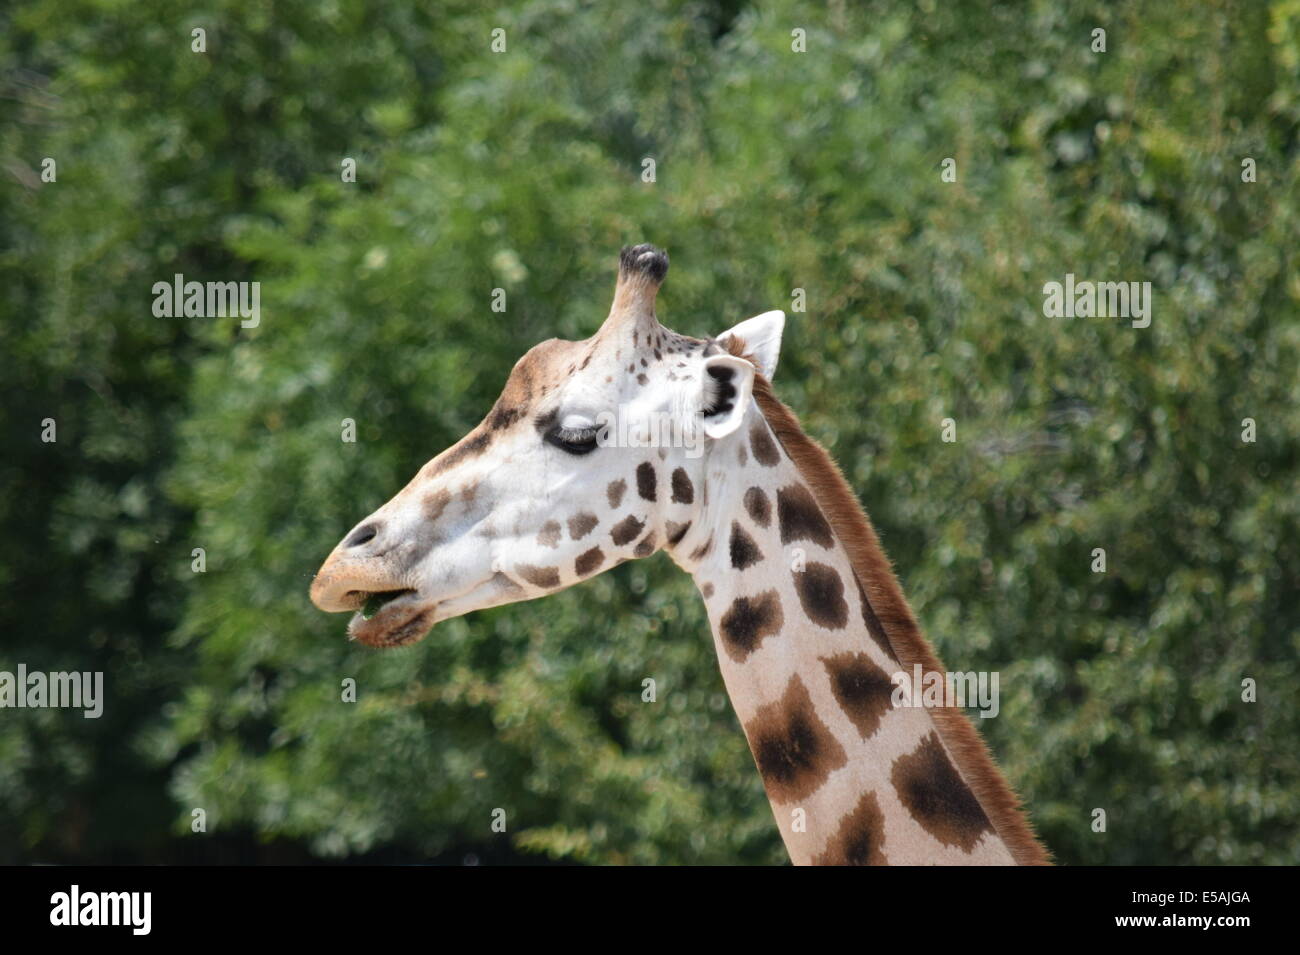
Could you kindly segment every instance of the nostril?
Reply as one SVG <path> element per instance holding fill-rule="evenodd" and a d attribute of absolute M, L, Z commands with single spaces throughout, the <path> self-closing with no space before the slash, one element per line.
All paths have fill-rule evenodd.
<path fill-rule="evenodd" d="M 351 534 L 344 544 L 345 548 L 352 548 L 361 546 L 371 541 L 376 537 L 378 530 L 378 525 L 374 523 L 370 523 L 360 527 Z"/>

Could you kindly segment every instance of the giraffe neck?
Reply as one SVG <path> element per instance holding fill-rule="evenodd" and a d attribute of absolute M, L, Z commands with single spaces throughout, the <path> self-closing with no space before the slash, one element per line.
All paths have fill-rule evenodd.
<path fill-rule="evenodd" d="M 882 552 L 878 563 L 889 581 L 873 580 L 860 551 L 860 527 L 845 527 L 843 509 L 827 499 L 825 474 L 812 473 L 806 449 L 791 447 L 793 435 L 756 412 L 752 423 L 715 451 L 708 468 L 708 494 L 697 527 L 677 553 L 704 596 L 724 681 L 762 777 L 781 834 L 794 864 L 1005 864 L 1047 861 L 976 733 L 959 709 L 894 706 L 895 673 L 941 669 L 917 631 L 918 649 L 904 639 L 911 615 L 892 606 L 881 586 L 895 583 Z M 778 405 L 764 383 L 758 403 L 774 413 Z"/>

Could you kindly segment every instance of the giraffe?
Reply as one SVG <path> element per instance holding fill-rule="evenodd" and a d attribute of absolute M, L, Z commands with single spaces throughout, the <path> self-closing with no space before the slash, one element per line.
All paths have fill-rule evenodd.
<path fill-rule="evenodd" d="M 347 627 L 351 638 L 373 647 L 401 647 L 421 640 L 436 623 L 471 611 L 554 593 L 627 560 L 664 551 L 695 580 L 704 600 L 727 693 L 747 738 L 788 853 L 795 864 L 1048 864 L 1048 857 L 973 725 L 958 707 L 895 706 L 893 674 L 944 670 L 920 631 L 869 520 L 836 465 L 771 391 L 786 316 L 774 310 L 744 321 L 714 338 L 697 339 L 672 332 L 658 322 L 654 302 L 668 269 L 668 255 L 651 245 L 623 248 L 610 315 L 593 337 L 578 343 L 553 339 L 535 346 L 515 365 L 500 397 L 481 424 L 422 467 L 405 488 L 345 535 L 311 582 L 310 598 L 321 611 L 356 612 Z M 671 433 L 655 426 L 666 419 L 682 426 Z"/>

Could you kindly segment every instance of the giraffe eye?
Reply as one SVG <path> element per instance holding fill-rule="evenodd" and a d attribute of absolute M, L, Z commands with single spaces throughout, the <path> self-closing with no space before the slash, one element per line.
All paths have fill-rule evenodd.
<path fill-rule="evenodd" d="M 589 453 L 597 447 L 598 428 L 592 426 L 574 427 L 556 426 L 545 433 L 545 440 L 571 454 L 582 455 Z"/>

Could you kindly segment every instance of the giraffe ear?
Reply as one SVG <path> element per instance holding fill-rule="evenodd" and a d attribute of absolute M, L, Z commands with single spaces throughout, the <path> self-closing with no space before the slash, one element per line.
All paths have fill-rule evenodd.
<path fill-rule="evenodd" d="M 743 341 L 745 346 L 744 353 L 752 356 L 760 372 L 770 381 L 776 370 L 786 314 L 780 310 L 772 310 L 746 320 L 717 336 L 718 341 L 724 343 L 729 337 Z"/>
<path fill-rule="evenodd" d="M 740 427 L 751 402 L 755 368 L 749 361 L 727 354 L 709 356 L 704 362 L 702 407 L 705 434 L 710 438 L 717 439 L 727 436 Z"/>

